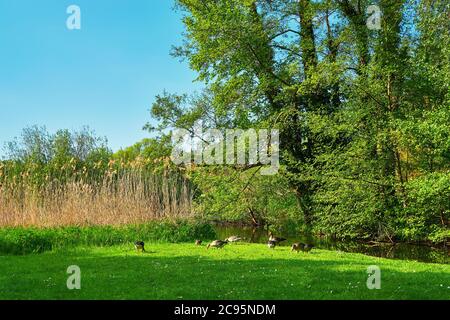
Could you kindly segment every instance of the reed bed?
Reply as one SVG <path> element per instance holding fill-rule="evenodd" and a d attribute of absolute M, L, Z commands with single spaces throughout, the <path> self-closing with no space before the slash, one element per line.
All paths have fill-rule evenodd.
<path fill-rule="evenodd" d="M 56 180 L 49 181 L 39 187 L 35 187 L 24 180 L 0 184 L 0 227 L 46 227 L 67 226 L 118 225 L 143 223 L 151 220 L 189 218 L 191 214 L 192 193 L 189 181 L 178 175 L 162 174 L 147 174 L 141 171 L 125 171 L 120 173 L 108 174 L 94 182 L 75 178 L 64 181 Z"/>

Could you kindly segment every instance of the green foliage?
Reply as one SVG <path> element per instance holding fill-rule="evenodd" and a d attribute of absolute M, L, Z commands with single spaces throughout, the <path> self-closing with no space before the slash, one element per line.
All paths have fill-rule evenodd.
<path fill-rule="evenodd" d="M 0 229 L 0 253 L 18 255 L 33 253 L 40 253 L 54 249 L 71 247 L 83 245 L 86 246 L 110 246 L 120 244 L 130 244 L 142 240 L 156 242 L 192 242 L 198 239 L 212 239 L 216 237 L 215 232 L 211 225 L 206 223 L 180 220 L 181 221 L 154 221 L 138 225 L 128 225 L 115 227 L 109 226 L 69 227 L 38 229 L 39 228 L 6 228 Z"/>
<path fill-rule="evenodd" d="M 0 184 L 9 184 L 13 186 L 22 183 L 34 188 L 38 189 L 55 180 L 63 183 L 72 179 L 97 181 L 102 178 L 105 172 L 109 169 L 108 165 L 112 154 L 108 148 L 106 140 L 95 136 L 87 127 L 77 132 L 70 132 L 66 130 L 60 130 L 53 135 L 48 133 L 46 129 L 34 126 L 24 129 L 20 138 L 7 144 L 7 160 L 0 162 Z"/>
<path fill-rule="evenodd" d="M 183 96 L 165 94 L 158 97 L 152 111 L 162 130 L 178 127 L 188 129 L 198 119 L 221 130 L 229 128 L 276 128 L 280 130 L 283 176 L 275 179 L 259 179 L 246 172 L 212 169 L 199 171 L 193 179 L 198 187 L 196 202 L 200 211 L 227 219 L 245 219 L 249 208 L 255 207 L 265 222 L 282 224 L 293 220 L 309 229 L 343 238 L 376 238 L 380 240 L 447 240 L 449 202 L 425 185 L 439 182 L 439 176 L 449 171 L 450 142 L 448 124 L 450 120 L 449 67 L 450 30 L 448 26 L 449 7 L 445 0 L 430 1 L 384 0 L 377 3 L 382 11 L 381 30 L 371 31 L 366 27 L 368 1 L 255 1 L 219 0 L 206 4 L 200 0 L 178 0 L 186 30 L 183 45 L 174 50 L 174 55 L 188 60 L 206 86 L 206 92 L 194 102 Z M 422 200 L 434 198 L 440 205 L 431 204 L 425 211 Z M 277 190 L 283 190 L 281 198 L 277 194 Z M 293 20 L 300 22 L 293 27 Z"/>
<path fill-rule="evenodd" d="M 171 149 L 170 144 L 168 137 L 164 137 L 160 139 L 144 139 L 130 147 L 121 150 L 114 154 L 114 159 L 121 161 L 124 163 L 131 163 L 136 160 L 140 158 L 147 160 L 157 160 L 166 157 L 170 156 Z"/>
<path fill-rule="evenodd" d="M 404 225 L 401 229 L 403 238 L 418 240 L 426 238 L 435 242 L 446 242 L 450 237 L 450 233 L 447 227 L 448 222 L 450 219 L 450 172 L 446 173 L 433 173 L 425 175 L 413 180 L 407 184 L 408 198 L 408 205 L 405 212 L 405 216 L 400 219 Z"/>
<path fill-rule="evenodd" d="M 242 221 L 256 225 L 282 225 L 294 221 L 301 219 L 297 205 L 297 199 L 285 180 L 280 175 L 268 176 L 262 176 L 258 168 L 247 170 L 243 172 L 229 167 L 207 166 L 198 168 L 191 172 L 191 180 L 198 190 L 194 197 L 195 211 L 214 221 L 240 222 Z"/>

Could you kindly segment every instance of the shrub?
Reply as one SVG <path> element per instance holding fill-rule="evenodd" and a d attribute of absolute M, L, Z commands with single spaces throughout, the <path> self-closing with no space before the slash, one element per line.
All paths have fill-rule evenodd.
<path fill-rule="evenodd" d="M 449 237 L 449 232 L 448 227 L 450 216 L 450 173 L 431 173 L 413 180 L 407 184 L 408 198 L 408 206 L 406 209 L 406 214 L 402 221 L 404 225 L 402 229 L 404 238 L 408 239 L 417 240 L 425 238 L 434 242 L 446 242 Z"/>
<path fill-rule="evenodd" d="M 186 242 L 193 241 L 197 239 L 212 239 L 216 237 L 213 227 L 209 224 L 201 222 L 195 222 L 183 220 L 177 221 L 152 221 L 146 224 L 118 226 L 117 227 L 109 226 L 71 227 L 49 228 L 40 229 L 38 228 L 8 228 L 0 229 L 0 254 L 10 254 L 17 255 L 33 253 L 40 253 L 57 248 L 70 247 L 83 245 L 88 246 L 109 246 L 133 242 L 139 240 L 155 242 Z"/>

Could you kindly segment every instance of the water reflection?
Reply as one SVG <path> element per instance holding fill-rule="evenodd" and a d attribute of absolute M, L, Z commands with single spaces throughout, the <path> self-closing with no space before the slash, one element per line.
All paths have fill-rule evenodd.
<path fill-rule="evenodd" d="M 427 246 L 402 243 L 393 245 L 389 244 L 371 244 L 358 242 L 354 241 L 350 242 L 337 241 L 329 238 L 320 238 L 309 235 L 294 235 L 278 234 L 290 240 L 281 245 L 288 246 L 295 242 L 302 242 L 312 244 L 317 248 L 338 251 L 360 253 L 372 256 L 394 259 L 411 260 L 433 263 L 450 263 L 450 253 L 449 248 L 441 247 L 431 247 Z M 237 235 L 245 238 L 245 242 L 256 243 L 266 243 L 268 239 L 267 230 L 260 228 L 256 229 L 247 227 L 231 226 L 216 226 L 216 231 L 220 239 L 224 239 L 232 235 Z"/>

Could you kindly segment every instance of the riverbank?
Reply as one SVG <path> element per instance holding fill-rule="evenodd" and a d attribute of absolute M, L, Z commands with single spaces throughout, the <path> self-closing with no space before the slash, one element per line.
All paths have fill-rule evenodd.
<path fill-rule="evenodd" d="M 189 243 L 170 244 L 166 243 L 147 243 L 147 253 L 137 253 L 131 244 L 107 247 L 79 247 L 71 249 L 60 249 L 38 254 L 19 256 L 0 256 L 2 269 L 0 275 L 0 299 L 168 299 L 172 300 L 203 299 L 287 299 L 291 300 L 318 299 L 450 299 L 450 266 L 446 265 L 384 259 L 357 254 L 314 249 L 310 254 L 292 253 L 288 247 L 279 247 L 272 251 L 262 244 L 249 244 L 245 243 L 230 245 L 221 250 L 206 249 L 205 245 L 199 247 Z M 66 284 L 68 277 L 67 268 L 73 265 L 79 266 L 81 271 L 81 290 L 68 290 Z M 367 288 L 367 268 L 374 265 L 381 269 L 381 290 L 371 290 Z"/>
<path fill-rule="evenodd" d="M 437 263 L 446 264 L 450 263 L 450 246 L 441 245 L 429 243 L 420 243 L 398 242 L 394 243 L 384 242 L 377 242 L 361 240 L 345 240 L 333 239 L 332 237 L 318 236 L 312 234 L 293 232 L 295 233 L 283 232 L 278 232 L 277 234 L 290 240 L 282 243 L 282 245 L 289 246 L 293 243 L 299 241 L 306 243 L 312 244 L 317 248 L 333 251 L 340 251 L 354 253 L 360 253 L 372 256 L 393 259 L 412 260 L 429 263 Z M 244 237 L 246 242 L 255 243 L 266 243 L 268 238 L 267 231 L 265 228 L 254 228 L 247 226 L 229 224 L 215 225 L 214 228 L 220 239 L 224 239 L 233 233 Z"/>

